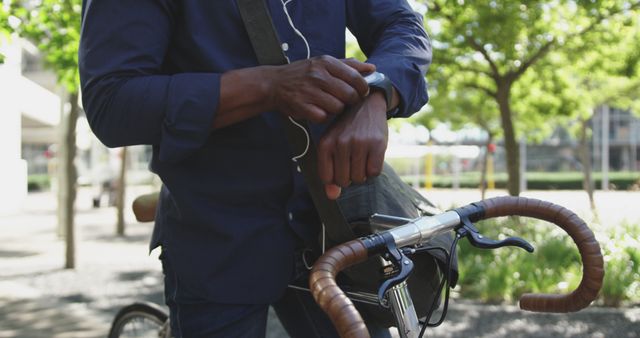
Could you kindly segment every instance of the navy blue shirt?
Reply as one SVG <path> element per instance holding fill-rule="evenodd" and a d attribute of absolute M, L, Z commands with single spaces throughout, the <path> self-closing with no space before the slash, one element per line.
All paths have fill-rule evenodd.
<path fill-rule="evenodd" d="M 152 246 L 161 245 L 180 280 L 178 300 L 186 302 L 213 301 L 225 303 L 267 303 L 277 299 L 292 276 L 294 249 L 302 242 L 316 242 L 320 225 L 300 173 L 293 161 L 278 112 L 267 112 L 229 127 L 211 130 L 219 99 L 221 74 L 229 70 L 257 66 L 257 62 L 234 0 L 84 0 L 79 58 L 83 103 L 91 128 L 103 143 L 111 147 L 141 144 L 153 145 L 152 170 L 161 177 L 163 185 Z M 286 5 L 293 23 L 308 40 L 311 56 L 326 55 L 342 58 L 345 53 L 345 27 L 352 32 L 371 63 L 392 80 L 401 97 L 399 116 L 409 116 L 427 102 L 424 75 L 430 62 L 430 44 L 422 25 L 421 17 L 412 11 L 406 0 L 292 0 Z M 280 0 L 266 0 L 280 40 L 288 45 L 286 55 L 292 61 L 306 58 L 307 50 L 303 41 L 291 28 Z M 324 125 L 313 125 L 314 138 L 321 136 Z"/>

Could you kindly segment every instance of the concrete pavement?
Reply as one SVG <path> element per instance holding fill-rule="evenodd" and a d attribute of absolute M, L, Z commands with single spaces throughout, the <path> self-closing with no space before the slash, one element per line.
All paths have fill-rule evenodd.
<path fill-rule="evenodd" d="M 12 214 L 0 216 L 0 337 L 76 337 L 89 338 L 106 336 L 111 320 L 120 307 L 136 300 L 147 300 L 162 304 L 162 275 L 156 253 L 148 254 L 147 245 L 152 225 L 136 223 L 128 210 L 127 237 L 115 236 L 115 208 L 92 209 L 91 204 L 91 189 L 80 189 L 77 201 L 77 269 L 63 270 L 64 245 L 56 234 L 55 196 L 47 192 L 29 194 L 21 210 Z M 555 336 L 578 337 L 637 337 L 640 330 L 640 311 L 636 309 L 594 309 L 570 316 L 556 316 L 524 314 L 509 306 L 489 306 L 453 300 L 450 314 L 445 325 L 429 332 L 436 337 L 464 337 L 468 336 L 489 337 L 544 337 Z M 630 221 L 639 221 L 638 193 L 616 194 L 601 195 L 603 204 L 609 203 L 613 211 L 602 211 L 607 219 L 618 220 L 623 216 Z M 472 190 L 455 192 L 440 190 L 426 193 L 435 201 L 439 201 L 443 208 L 479 199 L 479 194 Z M 556 199 L 579 206 L 582 192 L 525 193 L 552 200 Z M 269 325 L 268 338 L 287 337 L 273 316 Z M 134 187 L 129 190 L 129 197 L 152 191 L 151 187 Z"/>

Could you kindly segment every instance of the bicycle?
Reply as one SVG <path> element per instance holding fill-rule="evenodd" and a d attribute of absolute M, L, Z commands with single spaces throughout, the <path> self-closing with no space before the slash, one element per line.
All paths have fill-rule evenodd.
<path fill-rule="evenodd" d="M 599 245 L 593 233 L 579 217 L 564 207 L 543 201 L 521 197 L 498 197 L 474 203 L 433 216 L 423 216 L 413 220 L 386 215 L 372 215 L 370 221 L 377 230 L 374 234 L 335 246 L 327 251 L 314 263 L 309 280 L 309 289 L 292 285 L 288 287 L 310 291 L 319 305 L 328 315 L 341 337 L 358 338 L 369 338 L 365 324 L 352 301 L 381 306 L 392 312 L 396 320 L 398 332 L 401 338 L 419 338 L 424 336 L 426 327 L 442 324 L 447 311 L 449 296 L 450 267 L 453 255 L 447 255 L 449 262 L 440 285 L 441 290 L 447 283 L 441 318 L 435 323 L 429 323 L 435 304 L 422 322 L 417 316 L 406 282 L 414 265 L 410 258 L 413 254 L 434 249 L 427 245 L 429 240 L 441 234 L 452 231 L 456 233 L 451 252 L 453 253 L 459 239 L 466 238 L 476 247 L 490 249 L 513 245 L 532 252 L 534 248 L 522 238 L 512 237 L 499 241 L 484 237 L 472 223 L 490 218 L 515 215 L 540 219 L 558 225 L 568 233 L 577 245 L 583 262 L 583 278 L 577 289 L 567 295 L 548 295 L 526 294 L 520 298 L 520 307 L 525 310 L 541 312 L 575 312 L 587 307 L 596 297 L 602 286 L 604 274 L 603 259 Z M 391 266 L 395 272 L 383 281 L 377 294 L 361 292 L 344 292 L 338 285 L 335 279 L 339 272 L 351 266 L 361 263 L 374 256 L 379 256 L 382 264 L 387 267 Z M 132 323 L 138 320 L 151 320 L 154 324 L 151 337 L 171 337 L 166 313 L 155 305 L 136 303 L 122 309 L 114 319 L 112 333 L 117 323 Z M 134 203 L 134 212 L 138 221 L 153 221 L 158 194 L 140 196 Z M 124 337 L 110 333 L 109 338 Z"/>

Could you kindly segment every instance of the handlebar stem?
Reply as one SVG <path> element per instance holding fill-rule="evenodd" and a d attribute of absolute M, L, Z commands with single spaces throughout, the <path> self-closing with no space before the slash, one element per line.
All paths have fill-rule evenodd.
<path fill-rule="evenodd" d="M 430 217 L 422 217 L 412 221 L 405 225 L 392 229 L 388 231 L 394 239 L 397 247 L 402 247 L 419 245 L 429 241 L 438 235 L 452 231 L 461 224 L 461 216 L 455 211 L 448 211 L 444 213 Z"/>

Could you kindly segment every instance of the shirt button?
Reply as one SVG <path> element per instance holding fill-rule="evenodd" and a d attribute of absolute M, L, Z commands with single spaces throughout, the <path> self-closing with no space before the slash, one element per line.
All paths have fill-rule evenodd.
<path fill-rule="evenodd" d="M 290 211 L 288 214 L 288 217 L 290 221 L 293 220 L 293 215 Z"/>
<path fill-rule="evenodd" d="M 301 170 L 300 166 L 296 166 L 296 170 L 299 172 L 301 172 Z"/>
<path fill-rule="evenodd" d="M 282 46 L 282 50 L 286 52 L 287 51 L 289 50 L 289 45 L 286 43 L 282 43 L 281 48 Z"/>

